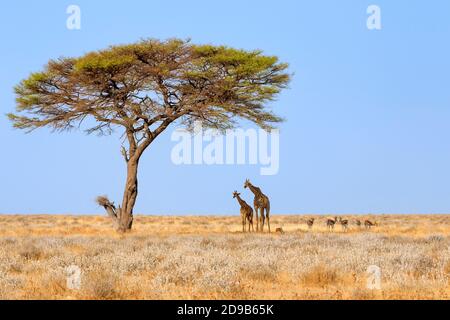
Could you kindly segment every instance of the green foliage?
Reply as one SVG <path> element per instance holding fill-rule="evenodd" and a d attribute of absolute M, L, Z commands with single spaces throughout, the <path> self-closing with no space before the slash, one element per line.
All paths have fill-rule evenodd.
<path fill-rule="evenodd" d="M 268 110 L 268 102 L 273 101 L 290 80 L 290 75 L 286 72 L 288 65 L 280 62 L 276 56 L 264 56 L 261 50 L 245 51 L 224 46 L 196 45 L 184 40 L 174 39 L 163 41 L 150 39 L 127 45 L 112 46 L 104 50 L 89 53 L 79 58 L 63 58 L 50 61 L 43 71 L 34 73 L 15 87 L 17 112 L 8 116 L 17 128 L 30 130 L 48 125 L 57 130 L 67 130 L 80 125 L 86 118 L 92 117 L 98 124 L 87 129 L 88 134 L 110 132 L 113 127 L 122 126 L 127 132 L 140 133 L 149 137 L 160 132 L 149 132 L 149 126 L 158 125 L 163 129 L 176 120 L 190 128 L 194 120 L 202 120 L 206 126 L 222 129 L 235 126 L 237 118 L 242 118 L 253 122 L 264 128 L 268 128 L 283 120 Z"/>
<path fill-rule="evenodd" d="M 127 68 L 131 66 L 136 60 L 134 55 L 130 54 L 122 54 L 121 52 L 109 51 L 105 51 L 103 52 L 98 52 L 90 53 L 83 57 L 77 60 L 77 61 L 73 69 L 77 72 L 90 72 L 94 71 L 103 72 L 114 72 L 123 68 Z"/>

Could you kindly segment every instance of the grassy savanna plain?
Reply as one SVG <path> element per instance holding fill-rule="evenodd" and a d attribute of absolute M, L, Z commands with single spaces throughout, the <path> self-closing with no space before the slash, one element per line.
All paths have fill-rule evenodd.
<path fill-rule="evenodd" d="M 113 231 L 111 221 L 105 216 L 36 216 L 2 215 L 0 219 L 0 299 L 450 299 L 450 215 L 400 215 L 344 216 L 351 221 L 347 233 L 338 224 L 332 232 L 326 230 L 326 216 L 272 216 L 271 229 L 282 227 L 285 234 L 242 234 L 239 217 L 180 217 L 136 216 L 133 232 L 122 236 Z M 370 276 L 366 271 L 371 264 L 381 267 L 381 288 L 373 290 L 367 289 L 367 281 Z M 81 286 L 77 291 L 67 287 L 67 267 L 75 265 L 81 269 Z M 376 221 L 379 225 L 369 230 L 356 226 L 355 219 Z M 317 218 L 314 227 L 309 231 L 305 221 L 311 217 Z"/>

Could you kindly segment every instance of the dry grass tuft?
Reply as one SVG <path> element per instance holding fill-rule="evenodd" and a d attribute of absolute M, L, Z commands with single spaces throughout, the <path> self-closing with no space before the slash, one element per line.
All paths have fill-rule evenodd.
<path fill-rule="evenodd" d="M 319 287 L 324 288 L 333 285 L 333 286 L 340 285 L 343 281 L 342 277 L 336 269 L 332 267 L 326 266 L 321 264 L 314 267 L 309 271 L 305 273 L 301 276 L 301 281 L 304 286 L 313 287 Z"/>
<path fill-rule="evenodd" d="M 40 248 L 31 243 L 24 243 L 18 252 L 20 257 L 21 257 L 26 260 L 38 260 L 44 257 L 44 251 Z"/>
<path fill-rule="evenodd" d="M 87 276 L 83 284 L 84 288 L 83 289 L 86 293 L 89 299 L 102 300 L 116 300 L 121 298 L 121 294 L 118 290 L 118 278 L 108 273 L 104 272 L 96 273 L 98 272 L 93 272 Z"/>

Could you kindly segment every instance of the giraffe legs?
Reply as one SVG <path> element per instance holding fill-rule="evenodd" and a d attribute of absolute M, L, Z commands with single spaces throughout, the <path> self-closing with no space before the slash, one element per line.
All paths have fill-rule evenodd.
<path fill-rule="evenodd" d="M 261 232 L 264 232 L 265 217 L 264 212 L 264 208 L 260 208 L 261 212 L 260 210 L 261 227 Z"/>
<path fill-rule="evenodd" d="M 266 208 L 266 215 L 267 221 L 269 232 L 270 233 L 271 233 L 270 224 L 270 203 Z"/>
<path fill-rule="evenodd" d="M 256 231 L 257 232 L 259 232 L 259 218 L 258 216 L 259 208 L 255 206 L 256 222 L 257 222 Z"/>

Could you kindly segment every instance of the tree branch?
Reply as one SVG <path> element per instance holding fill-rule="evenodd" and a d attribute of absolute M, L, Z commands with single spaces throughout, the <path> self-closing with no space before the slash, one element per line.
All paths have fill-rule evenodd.
<path fill-rule="evenodd" d="M 125 160 L 125 162 L 127 162 L 128 164 L 129 160 L 129 159 L 126 148 L 122 146 L 121 152 Z"/>

